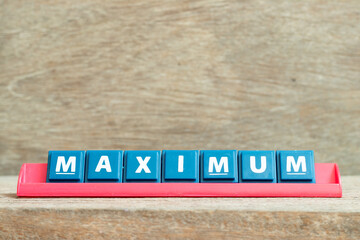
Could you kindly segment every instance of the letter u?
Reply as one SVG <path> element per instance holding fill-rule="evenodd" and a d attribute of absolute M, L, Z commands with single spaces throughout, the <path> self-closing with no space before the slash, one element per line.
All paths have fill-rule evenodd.
<path fill-rule="evenodd" d="M 250 156 L 250 165 L 251 171 L 253 171 L 255 173 L 263 173 L 266 169 L 266 156 L 261 156 L 261 164 L 260 169 L 256 168 L 256 160 L 255 156 Z"/>

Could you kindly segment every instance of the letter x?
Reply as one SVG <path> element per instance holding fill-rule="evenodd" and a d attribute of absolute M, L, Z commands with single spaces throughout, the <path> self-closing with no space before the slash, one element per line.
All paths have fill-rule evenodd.
<path fill-rule="evenodd" d="M 142 170 L 146 171 L 144 172 L 147 173 L 151 173 L 150 169 L 148 168 L 147 163 L 149 162 L 150 158 L 149 156 L 145 157 L 144 161 L 140 156 L 139 158 L 139 156 L 135 158 L 138 160 L 139 164 L 139 166 L 135 172 L 136 173 L 141 173 Z"/>

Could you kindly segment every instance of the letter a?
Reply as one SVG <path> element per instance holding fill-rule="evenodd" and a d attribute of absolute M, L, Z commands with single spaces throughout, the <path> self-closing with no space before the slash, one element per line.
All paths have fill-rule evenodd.
<path fill-rule="evenodd" d="M 99 172 L 102 170 L 100 169 L 105 169 L 107 173 L 108 172 L 111 172 L 111 168 L 108 156 L 101 156 L 101 157 L 95 170 L 95 172 Z"/>

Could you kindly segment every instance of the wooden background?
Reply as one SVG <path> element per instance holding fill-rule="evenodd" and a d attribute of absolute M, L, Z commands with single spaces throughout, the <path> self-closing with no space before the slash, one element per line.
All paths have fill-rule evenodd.
<path fill-rule="evenodd" d="M 64 149 L 314 149 L 317 162 L 338 162 L 342 175 L 360 174 L 360 1 L 311 1 L 263 1 L 259 0 L 235 1 L 176 1 L 143 0 L 135 1 L 0 1 L 0 175 L 16 175 L 24 162 L 47 162 L 47 150 Z"/>

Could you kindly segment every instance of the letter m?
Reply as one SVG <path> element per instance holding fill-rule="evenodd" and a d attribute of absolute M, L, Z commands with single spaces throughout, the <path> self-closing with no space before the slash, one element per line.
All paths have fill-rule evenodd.
<path fill-rule="evenodd" d="M 215 167 L 215 171 L 219 173 L 219 171 L 220 173 L 222 168 L 224 165 L 224 172 L 229 172 L 228 163 L 228 157 L 221 157 L 220 162 L 218 162 L 216 157 L 210 157 L 209 160 L 209 173 L 213 172 L 213 168 Z"/>
<path fill-rule="evenodd" d="M 291 167 L 293 168 L 294 172 L 299 172 L 299 171 L 301 165 L 302 172 L 306 172 L 306 161 L 305 156 L 299 156 L 297 160 L 297 162 L 295 162 L 295 160 L 293 156 L 287 156 L 287 160 L 286 169 L 287 172 L 291 172 Z"/>
<path fill-rule="evenodd" d="M 55 171 L 58 172 L 60 172 L 61 166 L 63 171 L 63 172 L 67 172 L 70 166 L 71 166 L 71 172 L 75 172 L 76 161 L 76 157 L 75 156 L 71 156 L 69 157 L 67 162 L 65 161 L 65 157 L 63 156 L 58 156 L 57 160 L 56 169 Z"/>

